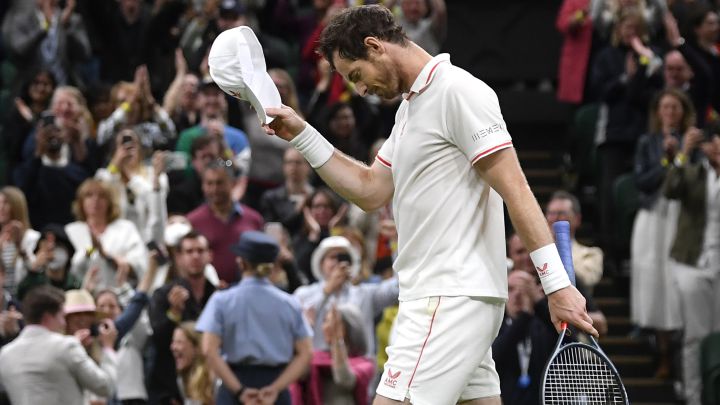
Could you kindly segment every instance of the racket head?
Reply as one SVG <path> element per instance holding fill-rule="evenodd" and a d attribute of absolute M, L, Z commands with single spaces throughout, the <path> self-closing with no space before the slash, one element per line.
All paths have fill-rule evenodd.
<path fill-rule="evenodd" d="M 582 343 L 574 342 L 560 347 L 564 336 L 564 332 L 558 341 L 558 345 L 544 370 L 541 383 L 541 403 L 545 405 L 629 405 L 627 393 L 617 370 L 610 360 L 599 348 Z"/>

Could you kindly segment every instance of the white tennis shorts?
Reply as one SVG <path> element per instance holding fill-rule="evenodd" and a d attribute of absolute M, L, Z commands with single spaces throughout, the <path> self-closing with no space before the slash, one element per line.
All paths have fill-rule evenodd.
<path fill-rule="evenodd" d="M 401 302 L 396 320 L 394 342 L 387 348 L 388 360 L 376 392 L 383 397 L 399 401 L 409 398 L 413 405 L 448 405 L 463 401 L 500 395 L 500 384 L 492 356 L 491 345 L 497 335 L 503 318 L 505 301 L 493 298 L 453 297 L 441 296 Z"/>

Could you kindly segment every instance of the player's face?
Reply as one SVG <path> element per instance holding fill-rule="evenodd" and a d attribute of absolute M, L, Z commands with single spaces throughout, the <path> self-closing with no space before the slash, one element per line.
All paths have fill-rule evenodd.
<path fill-rule="evenodd" d="M 402 91 L 398 73 L 391 68 L 392 64 L 387 55 L 373 50 L 369 50 L 367 59 L 352 60 L 346 59 L 340 56 L 337 51 L 334 53 L 333 58 L 337 72 L 347 81 L 354 84 L 357 92 L 362 96 L 369 94 L 373 94 L 385 99 L 392 99 L 401 94 Z"/>

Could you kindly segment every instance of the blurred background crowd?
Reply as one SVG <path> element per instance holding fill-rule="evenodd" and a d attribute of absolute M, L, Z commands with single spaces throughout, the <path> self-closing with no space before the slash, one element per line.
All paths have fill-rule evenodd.
<path fill-rule="evenodd" d="M 398 243 L 391 206 L 367 213 L 336 195 L 316 177 L 302 156 L 283 141 L 265 134 L 249 104 L 224 95 L 208 75 L 207 55 L 214 39 L 224 30 L 243 25 L 251 26 L 262 44 L 268 68 L 284 104 L 298 111 L 339 150 L 369 165 L 390 132 L 400 99 L 361 98 L 316 52 L 316 41 L 327 21 L 344 8 L 377 2 L 350 0 L 37 0 L 0 3 L 0 287 L 0 405 L 35 391 L 64 392 L 45 403 L 144 404 L 280 403 L 285 404 L 368 404 L 380 379 L 397 309 L 397 281 L 392 266 Z M 552 189 L 538 193 L 549 221 L 570 220 L 579 286 L 604 340 L 625 378 L 640 380 L 646 371 L 622 351 L 649 349 L 649 377 L 638 386 L 670 387 L 666 397 L 645 403 L 720 404 L 720 40 L 717 2 L 698 0 L 559 0 L 550 3 L 557 33 L 557 76 L 488 80 L 502 96 L 530 89 L 551 96 L 562 109 L 568 135 L 534 133 L 535 142 L 558 144 L 563 158 Z M 557 339 L 534 268 L 520 239 L 507 229 L 509 297 L 505 320 L 493 350 L 506 404 L 539 404 L 540 373 Z M 385 0 L 409 37 L 432 55 L 449 50 L 457 65 L 471 69 L 498 56 L 487 52 L 468 62 L 469 49 L 452 45 L 468 30 L 483 28 L 462 12 L 479 8 L 495 16 L 505 6 L 446 0 Z M 67 363 L 68 369 L 53 368 L 41 378 L 24 379 L 34 368 Z M 525 166 L 524 138 L 519 129 L 514 143 Z M 628 308 L 628 326 L 618 321 L 617 307 Z M 501 38 L 481 37 L 477 41 L 503 45 Z M 47 330 L 71 336 L 62 340 Z"/>

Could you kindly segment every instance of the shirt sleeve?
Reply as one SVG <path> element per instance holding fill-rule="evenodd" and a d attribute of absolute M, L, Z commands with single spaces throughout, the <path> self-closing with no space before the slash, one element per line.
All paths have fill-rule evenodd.
<path fill-rule="evenodd" d="M 224 323 L 221 308 L 222 310 L 222 304 L 218 302 L 219 298 L 217 292 L 211 296 L 196 323 L 196 330 L 200 332 L 209 332 L 219 336 L 223 336 L 223 327 Z"/>
<path fill-rule="evenodd" d="M 392 169 L 392 159 L 394 147 L 394 139 L 395 141 L 394 130 L 390 137 L 384 142 L 375 158 L 379 162 L 388 168 Z"/>
<path fill-rule="evenodd" d="M 111 396 L 116 375 L 116 359 L 113 354 L 104 352 L 100 367 L 93 361 L 77 340 L 72 341 L 70 336 L 66 349 L 68 354 L 66 354 L 70 372 L 75 378 L 83 389 L 87 389 L 100 396 Z"/>
<path fill-rule="evenodd" d="M 512 146 L 512 141 L 501 113 L 498 99 L 496 93 L 487 85 L 478 79 L 472 78 L 469 80 L 458 81 L 448 89 L 446 116 L 446 123 L 448 131 L 448 140 L 457 146 L 473 165 L 480 159 L 502 149 Z"/>

